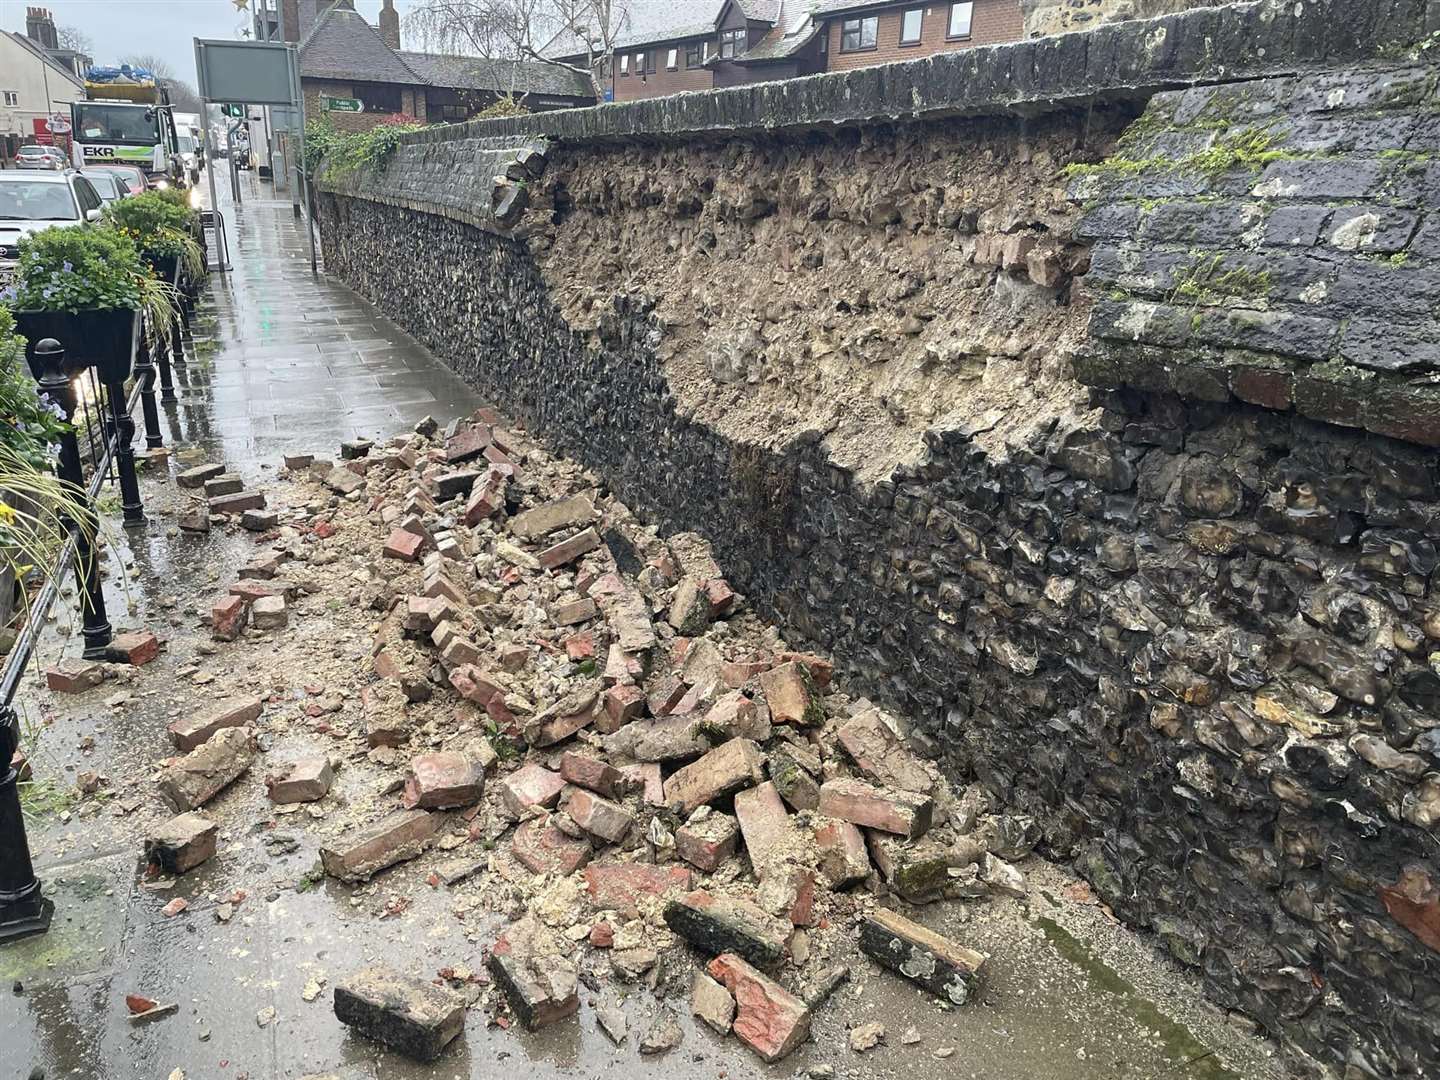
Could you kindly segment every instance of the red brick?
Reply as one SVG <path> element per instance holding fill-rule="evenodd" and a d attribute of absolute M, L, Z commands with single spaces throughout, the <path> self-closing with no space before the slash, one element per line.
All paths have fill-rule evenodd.
<path fill-rule="evenodd" d="M 560 775 L 568 782 L 610 798 L 622 797 L 629 785 L 623 773 L 617 768 L 605 762 L 574 751 L 567 751 L 560 760 Z"/>
<path fill-rule="evenodd" d="M 903 746 L 898 736 L 881 717 L 879 711 L 871 709 L 858 715 L 841 726 L 837 733 L 837 742 L 863 774 L 883 786 L 925 794 L 932 790 L 933 780 L 920 761 Z"/>
<path fill-rule="evenodd" d="M 555 608 L 552 615 L 552 621 L 557 625 L 561 626 L 572 625 L 587 621 L 596 617 L 598 612 L 595 602 L 587 597 L 562 604 Z"/>
<path fill-rule="evenodd" d="M 587 528 L 545 550 L 538 555 L 538 559 L 545 568 L 553 570 L 572 562 L 582 555 L 594 550 L 600 546 L 600 537 L 594 528 Z"/>
<path fill-rule="evenodd" d="M 328 794 L 334 779 L 333 770 L 328 759 L 321 755 L 292 762 L 284 772 L 272 775 L 266 778 L 267 793 L 270 800 L 278 804 L 287 804 L 316 801 Z"/>
<path fill-rule="evenodd" d="M 441 824 L 442 816 L 418 809 L 396 811 L 380 821 L 360 830 L 348 829 L 330 846 L 323 846 L 320 852 L 323 867 L 328 874 L 346 881 L 364 881 L 383 868 L 419 855 L 426 848 Z"/>
<path fill-rule="evenodd" d="M 402 528 L 396 528 L 391 533 L 384 546 L 383 551 L 384 556 L 410 562 L 416 561 L 424 542 L 423 538 Z"/>
<path fill-rule="evenodd" d="M 619 685 L 610 687 L 603 695 L 605 721 L 595 726 L 604 734 L 612 734 L 628 723 L 644 714 L 645 697 L 638 687 L 631 685 Z"/>
<path fill-rule="evenodd" d="M 171 818 L 148 835 L 144 845 L 147 862 L 168 874 L 182 874 L 213 857 L 217 849 L 218 825 L 196 813 L 186 812 Z"/>
<path fill-rule="evenodd" d="M 501 798 L 506 808 L 514 817 L 519 818 L 533 805 L 553 809 L 565 785 L 565 780 L 558 774 L 546 769 L 540 764 L 532 762 L 515 771 L 500 781 Z"/>
<path fill-rule="evenodd" d="M 638 915 L 637 901 L 640 896 L 664 897 L 668 894 L 676 894 L 690 891 L 692 875 L 690 869 L 673 865 L 659 866 L 651 864 L 610 862 L 606 863 L 591 863 L 585 868 L 586 888 L 595 907 L 599 909 L 613 909 L 631 917 Z"/>
<path fill-rule="evenodd" d="M 229 593 L 235 596 L 239 596 L 246 604 L 250 604 L 259 599 L 272 596 L 283 595 L 285 591 L 283 587 L 263 584 L 253 579 L 244 579 L 230 586 Z"/>
<path fill-rule="evenodd" d="M 46 680 L 48 688 L 53 691 L 63 693 L 79 693 L 100 685 L 104 678 L 104 670 L 100 664 L 73 658 L 65 658 L 52 667 L 46 670 Z"/>
<path fill-rule="evenodd" d="M 568 636 L 564 642 L 567 657 L 572 661 L 579 661 L 594 658 L 596 649 L 593 633 L 588 631 Z"/>
<path fill-rule="evenodd" d="M 825 782 L 821 787 L 819 814 L 913 839 L 924 834 L 930 827 L 934 804 L 930 798 L 912 793 L 892 791 L 854 780 L 838 779 Z"/>
<path fill-rule="evenodd" d="M 534 873 L 555 873 L 566 877 L 586 864 L 592 856 L 592 848 L 588 841 L 566 835 L 553 824 L 549 817 L 532 819 L 522 824 L 516 829 L 511 846 L 516 859 Z"/>
<path fill-rule="evenodd" d="M 817 827 L 814 834 L 815 845 L 820 855 L 820 868 L 831 888 L 838 889 L 864 880 L 870 873 L 871 865 L 864 837 L 855 825 L 846 821 L 832 820 Z"/>
<path fill-rule="evenodd" d="M 707 969 L 708 973 L 729 990 L 736 1000 L 736 1013 L 733 1025 L 734 1034 L 769 1064 L 781 1060 L 803 1043 L 810 1035 L 811 1013 L 802 1001 L 733 953 L 725 953 L 712 960 Z"/>
<path fill-rule="evenodd" d="M 748 739 L 734 738 L 713 749 L 694 762 L 680 769 L 665 782 L 664 795 L 667 804 L 679 803 L 682 811 L 687 814 L 698 807 L 743 788 L 763 782 L 765 758 L 756 743 Z"/>
<path fill-rule="evenodd" d="M 791 661 L 760 674 L 760 682 L 773 722 L 805 726 L 818 726 L 824 722 L 824 716 L 818 695 L 808 669 L 799 663 Z"/>
<path fill-rule="evenodd" d="M 797 850 L 796 838 L 797 832 L 773 783 L 769 781 L 735 795 L 734 808 L 751 862 L 762 877 L 768 862 L 780 860 Z"/>
<path fill-rule="evenodd" d="M 643 803 L 653 806 L 664 806 L 662 770 L 658 763 L 648 762 L 621 767 L 621 771 L 632 784 L 641 791 Z"/>
<path fill-rule="evenodd" d="M 697 815 L 675 830 L 676 855 L 703 872 L 711 873 L 736 852 L 740 835 L 738 824 L 733 816 L 712 811 L 701 818 Z"/>
<path fill-rule="evenodd" d="M 717 616 L 728 613 L 733 607 L 737 596 L 724 579 L 708 579 L 704 584 L 704 591 L 709 601 L 712 613 Z"/>
<path fill-rule="evenodd" d="M 481 454 L 491 441 L 491 431 L 487 424 L 473 424 L 460 428 L 456 433 L 446 440 L 444 452 L 446 461 L 452 464 L 464 461 Z"/>
<path fill-rule="evenodd" d="M 635 818 L 622 807 L 587 790 L 576 789 L 566 805 L 566 811 L 579 827 L 593 837 L 605 843 L 617 844 L 623 841 L 635 824 Z"/>
<path fill-rule="evenodd" d="M 686 684 L 675 675 L 665 675 L 653 682 L 647 690 L 647 701 L 650 714 L 658 718 L 670 714 L 684 697 L 688 690 Z"/>
<path fill-rule="evenodd" d="M 261 714 L 264 705 L 258 696 L 227 698 L 206 711 L 172 722 L 167 730 L 176 748 L 187 752 L 202 744 L 223 728 L 245 726 L 255 721 Z"/>
<path fill-rule="evenodd" d="M 244 628 L 248 615 L 249 607 L 243 597 L 231 594 L 221 599 L 212 607 L 212 635 L 216 640 L 233 641 L 239 637 Z"/>
<path fill-rule="evenodd" d="M 482 766 L 463 753 L 452 751 L 440 751 L 417 755 L 412 759 L 405 782 L 402 804 L 407 808 L 442 809 L 474 805 L 483 795 L 484 772 Z"/>
<path fill-rule="evenodd" d="M 769 669 L 771 665 L 765 661 L 751 660 L 751 661 L 726 662 L 721 669 L 721 680 L 728 688 L 737 690 L 744 686 L 754 677 Z"/>
<path fill-rule="evenodd" d="M 118 661 L 137 666 L 145 664 L 157 658 L 160 650 L 160 641 L 152 631 L 137 631 L 118 634 L 114 636 L 108 650 L 111 655 L 117 657 Z"/>
<path fill-rule="evenodd" d="M 464 665 L 449 672 L 449 680 L 453 688 L 464 698 L 480 705 L 485 706 L 498 695 L 503 693 L 501 686 L 474 665 Z"/>
<path fill-rule="evenodd" d="M 800 663 L 806 668 L 815 687 L 821 689 L 828 688 L 833 678 L 834 666 L 828 659 L 813 654 L 787 652 L 779 654 L 778 663 Z"/>

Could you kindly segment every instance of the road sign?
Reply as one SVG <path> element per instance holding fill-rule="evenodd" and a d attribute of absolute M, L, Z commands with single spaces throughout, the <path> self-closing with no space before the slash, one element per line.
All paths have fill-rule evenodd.
<path fill-rule="evenodd" d="M 322 95 L 320 99 L 322 109 L 328 111 L 359 113 L 364 111 L 363 100 L 353 98 L 337 98 Z"/>
<path fill-rule="evenodd" d="M 53 114 L 46 122 L 47 129 L 50 133 L 59 135 L 68 134 L 71 130 L 71 126 L 67 118 L 60 114 Z"/>

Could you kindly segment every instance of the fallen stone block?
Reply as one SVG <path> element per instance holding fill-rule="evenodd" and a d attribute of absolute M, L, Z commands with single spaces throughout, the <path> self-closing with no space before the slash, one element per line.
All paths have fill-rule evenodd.
<path fill-rule="evenodd" d="M 597 516 L 593 506 L 588 498 L 578 495 L 551 501 L 516 515 L 510 522 L 510 531 L 516 536 L 529 541 L 564 528 L 582 528 L 593 523 Z"/>
<path fill-rule="evenodd" d="M 328 794 L 334 779 L 333 769 L 328 759 L 321 755 L 298 760 L 292 763 L 283 771 L 266 778 L 267 793 L 271 802 L 278 804 L 289 804 L 318 801 Z"/>
<path fill-rule="evenodd" d="M 134 631 L 115 634 L 106 654 L 116 662 L 139 666 L 150 662 L 158 657 L 160 650 L 160 641 L 152 631 Z"/>
<path fill-rule="evenodd" d="M 288 624 L 288 610 L 284 596 L 269 596 L 257 599 L 251 606 L 252 625 L 260 630 L 284 629 Z"/>
<path fill-rule="evenodd" d="M 144 849 L 147 862 L 156 866 L 165 874 L 182 874 L 213 857 L 217 849 L 218 825 L 196 813 L 187 812 L 177 815 L 156 828 L 145 840 Z"/>
<path fill-rule="evenodd" d="M 773 968 L 783 959 L 791 928 L 788 923 L 773 917 L 759 906 L 743 899 L 714 895 L 703 889 L 697 890 L 667 904 L 664 913 L 665 925 L 705 955 L 736 953 L 759 968 Z"/>
<path fill-rule="evenodd" d="M 712 873 L 737 850 L 740 835 L 738 823 L 734 817 L 715 811 L 708 807 L 702 807 L 674 832 L 676 852 L 679 857 L 705 873 Z"/>
<path fill-rule="evenodd" d="M 322 864 L 327 874 L 344 881 L 357 882 L 366 880 L 381 870 L 420 855 L 426 848 L 440 825 L 440 818 L 424 809 L 398 810 L 369 826 L 358 831 L 351 830 L 328 846 L 322 846 L 320 851 Z"/>
<path fill-rule="evenodd" d="M 664 792 L 667 804 L 679 804 L 683 813 L 689 813 L 698 807 L 744 788 L 763 783 L 765 775 L 765 758 L 758 745 L 749 739 L 735 738 L 710 751 L 694 762 L 681 768 L 666 781 Z"/>
<path fill-rule="evenodd" d="M 225 729 L 162 771 L 157 781 L 158 793 L 176 813 L 194 810 L 210 800 L 250 768 L 256 754 L 254 731 L 248 727 Z"/>
<path fill-rule="evenodd" d="M 672 865 L 662 866 L 650 864 L 609 862 L 605 863 L 592 862 L 585 867 L 586 890 L 593 904 L 600 909 L 612 909 L 633 918 L 638 914 L 638 901 L 643 896 L 664 898 L 669 894 L 676 894 L 690 891 L 692 876 L 688 868 Z"/>
<path fill-rule="evenodd" d="M 531 762 L 505 777 L 499 784 L 502 801 L 507 811 L 516 819 L 523 817 L 526 811 L 533 806 L 554 808 L 566 783 L 562 776 L 545 768 L 537 762 Z"/>
<path fill-rule="evenodd" d="M 703 972 L 697 972 L 693 983 L 691 1008 L 692 1013 L 720 1035 L 729 1035 L 736 1010 L 735 1000 L 724 986 Z"/>
<path fill-rule="evenodd" d="M 806 727 L 818 726 L 824 723 L 824 715 L 820 697 L 809 670 L 800 663 L 793 661 L 770 669 L 758 676 L 773 722 Z"/>
<path fill-rule="evenodd" d="M 861 926 L 860 945 L 862 951 L 883 966 L 903 976 L 948 1003 L 962 1005 L 969 1001 L 979 986 L 985 955 L 948 940 L 940 935 L 891 911 L 881 909 L 866 917 Z"/>
<path fill-rule="evenodd" d="M 47 687 L 52 691 L 62 693 L 80 693 L 100 685 L 104 680 L 104 670 L 101 664 L 72 657 L 63 659 L 45 672 Z"/>
<path fill-rule="evenodd" d="M 232 641 L 237 640 L 243 630 L 249 615 L 249 606 L 243 597 L 231 594 L 216 602 L 212 607 L 211 620 L 212 638 L 223 641 Z"/>
<path fill-rule="evenodd" d="M 212 499 L 219 496 L 232 495 L 241 492 L 244 488 L 244 480 L 240 477 L 223 473 L 207 480 L 202 484 L 206 497 Z"/>
<path fill-rule="evenodd" d="M 582 838 L 572 837 L 563 832 L 547 817 L 530 819 L 520 825 L 512 838 L 511 849 L 517 860 L 534 873 L 550 873 L 567 876 L 584 866 L 592 856 L 593 850 L 590 843 Z"/>
<path fill-rule="evenodd" d="M 324 476 L 323 481 L 330 490 L 342 496 L 347 496 L 362 489 L 365 482 L 363 477 L 357 473 L 345 467 L 332 467 Z"/>
<path fill-rule="evenodd" d="M 266 497 L 263 492 L 241 491 L 236 493 L 209 498 L 207 502 L 209 513 L 214 514 L 235 515 L 247 510 L 262 509 L 266 506 Z"/>
<path fill-rule="evenodd" d="M 554 570 L 570 563 L 581 556 L 599 547 L 601 542 L 598 534 L 594 528 L 587 528 L 541 552 L 537 557 L 543 568 Z"/>
<path fill-rule="evenodd" d="M 215 479 L 225 473 L 226 465 L 215 463 L 194 466 L 178 473 L 176 478 L 178 486 L 188 489 L 196 489 L 203 488 L 207 482 Z"/>
<path fill-rule="evenodd" d="M 208 533 L 211 529 L 210 517 L 208 507 L 204 505 L 197 505 L 184 510 L 178 515 L 177 524 L 182 531 L 196 533 Z"/>
<path fill-rule="evenodd" d="M 439 751 L 417 755 L 412 759 L 406 779 L 401 804 L 407 808 L 440 809 L 475 805 L 483 795 L 484 767 L 463 753 L 452 751 Z"/>
<path fill-rule="evenodd" d="M 560 775 L 570 783 L 612 799 L 622 797 L 629 786 L 623 773 L 617 768 L 601 760 L 573 751 L 567 751 L 561 758 Z"/>
<path fill-rule="evenodd" d="M 423 538 L 403 528 L 396 528 L 390 534 L 382 550 L 383 556 L 409 562 L 416 562 L 424 543 Z"/>
<path fill-rule="evenodd" d="M 817 826 L 814 832 L 815 846 L 819 853 L 819 869 L 831 888 L 840 889 L 864 881 L 872 870 L 865 838 L 856 826 L 847 821 L 829 820 Z"/>
<path fill-rule="evenodd" d="M 924 834 L 930 828 L 934 802 L 928 797 L 909 792 L 890 791 L 857 780 L 837 779 L 822 784 L 818 810 L 821 815 L 847 821 L 866 828 L 877 829 L 914 839 Z"/>
<path fill-rule="evenodd" d="M 253 509 L 244 511 L 241 518 L 241 527 L 247 531 L 262 533 L 278 528 L 279 520 L 278 512 L 271 510 L 257 510 Z"/>
<path fill-rule="evenodd" d="M 704 633 L 711 621 L 711 609 L 709 599 L 703 588 L 703 583 L 692 577 L 686 577 L 676 586 L 667 614 L 667 622 L 682 636 L 695 637 Z"/>
<path fill-rule="evenodd" d="M 435 1060 L 464 1027 L 466 1004 L 463 998 L 447 988 L 424 980 L 403 975 L 386 968 L 373 967 L 350 976 L 335 986 L 334 1011 L 339 1021 L 367 1037 L 409 1057 L 426 1062 Z"/>
<path fill-rule="evenodd" d="M 316 460 L 313 454 L 284 454 L 283 459 L 283 467 L 288 471 L 294 472 L 306 469 Z M 223 469 L 223 465 L 218 467 Z"/>
<path fill-rule="evenodd" d="M 929 794 L 933 791 L 934 780 L 921 762 L 903 746 L 898 735 L 885 721 L 878 710 L 871 709 L 859 714 L 841 726 L 836 735 L 839 745 L 864 775 L 880 785 L 902 791 Z"/>
<path fill-rule="evenodd" d="M 577 970 L 561 943 L 533 918 L 527 918 L 507 929 L 491 948 L 488 968 L 516 1016 L 528 1030 L 537 1030 L 576 1014 L 579 1007 Z"/>
<path fill-rule="evenodd" d="M 950 884 L 950 868 L 954 864 L 949 849 L 927 837 L 911 841 L 895 835 L 867 829 L 868 850 L 876 868 L 895 893 L 911 904 L 923 904 L 942 898 Z"/>
<path fill-rule="evenodd" d="M 576 789 L 566 805 L 566 811 L 579 827 L 594 838 L 605 843 L 617 844 L 623 841 L 635 824 L 634 817 L 622 807 L 587 790 Z"/>
<path fill-rule="evenodd" d="M 780 1061 L 809 1038 L 812 1015 L 805 1003 L 735 954 L 728 953 L 715 957 L 706 970 L 735 997 L 736 1009 L 732 1030 L 736 1036 L 768 1063 Z"/>
<path fill-rule="evenodd" d="M 642 716 L 646 706 L 646 700 L 642 691 L 634 685 L 616 685 L 606 690 L 603 697 L 604 717 L 596 720 L 596 728 L 603 734 L 612 734 L 628 723 Z"/>
<path fill-rule="evenodd" d="M 340 445 L 341 460 L 355 460 L 367 457 L 374 445 L 373 440 L 360 438 L 359 439 L 343 441 Z"/>
<path fill-rule="evenodd" d="M 783 800 L 795 810 L 814 810 L 819 806 L 820 786 L 815 777 L 820 774 L 818 757 L 790 744 L 782 744 L 772 750 L 768 765 L 769 774 Z"/>
<path fill-rule="evenodd" d="M 694 716 L 683 715 L 662 718 L 657 720 L 631 722 L 603 739 L 606 752 L 622 754 L 638 762 L 650 763 L 675 762 L 698 757 L 709 749 L 708 743 L 697 734 Z"/>
<path fill-rule="evenodd" d="M 188 752 L 203 744 L 223 728 L 240 727 L 253 723 L 261 714 L 264 705 L 259 697 L 251 696 L 223 700 L 212 708 L 198 715 L 174 721 L 166 728 L 177 749 Z"/>

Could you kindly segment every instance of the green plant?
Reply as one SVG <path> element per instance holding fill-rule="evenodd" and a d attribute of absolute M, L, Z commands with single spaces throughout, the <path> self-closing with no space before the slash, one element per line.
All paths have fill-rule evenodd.
<path fill-rule="evenodd" d="M 1232 170 L 1240 168 L 1257 169 L 1279 160 L 1306 156 L 1277 148 L 1274 134 L 1266 128 L 1251 125 L 1221 136 L 1205 149 L 1194 151 L 1176 159 L 1159 156 L 1131 156 L 1138 140 L 1121 140 L 1122 151 L 1097 164 L 1071 163 L 1062 170 L 1063 175 L 1070 178 L 1097 175 L 1116 179 L 1151 172 L 1197 172 L 1212 180 Z"/>
<path fill-rule="evenodd" d="M 1263 300 L 1272 288 L 1269 270 L 1252 271 L 1242 267 L 1223 269 L 1226 258 L 1222 253 L 1208 256 L 1192 252 L 1192 261 L 1188 266 L 1176 269 L 1172 274 L 1173 287 L 1166 302 L 1184 304 L 1194 307 L 1218 305 L 1230 300 Z"/>
<path fill-rule="evenodd" d="M 509 96 L 499 98 L 488 106 L 474 114 L 473 119 L 485 119 L 529 115 L 530 111 L 519 99 Z"/>
<path fill-rule="evenodd" d="M 202 275 L 205 269 L 203 252 L 194 236 L 194 214 L 184 201 L 177 203 L 169 197 L 169 191 L 154 191 L 111 203 L 105 210 L 105 220 L 109 225 L 130 238 L 139 252 L 152 259 L 165 258 L 178 259 L 184 273 L 193 278 Z"/>
<path fill-rule="evenodd" d="M 414 118 L 404 114 L 393 114 L 366 131 L 341 133 L 327 123 L 313 123 L 307 130 L 306 169 L 334 177 L 349 175 L 366 169 L 373 170 L 382 167 L 400 144 L 402 136 L 423 127 Z"/>
<path fill-rule="evenodd" d="M 57 406 L 41 398 L 23 360 L 23 340 L 14 331 L 14 321 L 8 308 L 0 306 L 0 446 L 11 452 L 16 459 L 37 470 L 48 468 L 53 456 L 50 449 L 66 428 Z"/>

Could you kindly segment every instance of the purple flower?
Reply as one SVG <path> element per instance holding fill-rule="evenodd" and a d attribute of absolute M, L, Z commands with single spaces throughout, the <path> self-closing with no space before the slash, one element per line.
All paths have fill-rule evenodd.
<path fill-rule="evenodd" d="M 62 265 L 62 271 L 68 273 L 73 271 L 73 264 L 69 260 L 65 260 Z"/>

